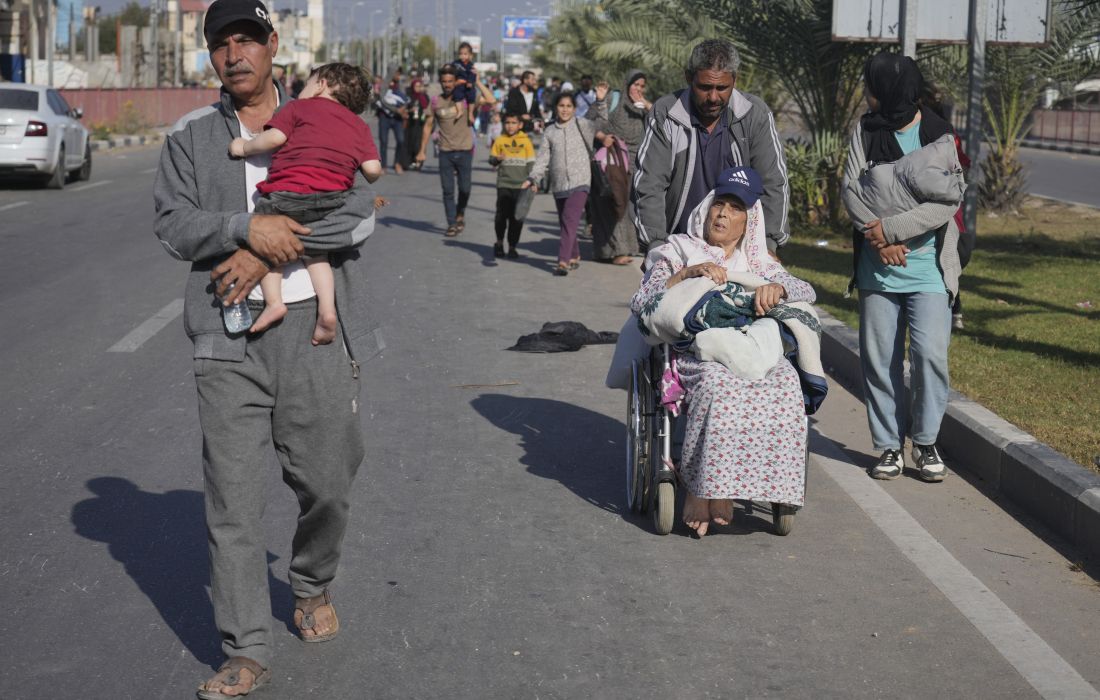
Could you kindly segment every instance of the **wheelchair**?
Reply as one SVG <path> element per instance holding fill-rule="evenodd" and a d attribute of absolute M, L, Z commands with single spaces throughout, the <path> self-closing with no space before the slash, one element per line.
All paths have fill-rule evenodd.
<path fill-rule="evenodd" d="M 627 502 L 632 512 L 643 515 L 651 514 L 655 532 L 660 535 L 670 534 L 674 523 L 677 479 L 673 458 L 673 442 L 674 418 L 660 403 L 662 376 L 670 368 L 672 349 L 667 344 L 653 347 L 648 358 L 636 359 L 632 362 L 628 400 L 626 454 Z M 795 514 L 801 507 L 777 503 L 762 504 L 750 501 L 738 501 L 747 515 L 759 510 L 771 513 L 774 534 L 785 537 L 792 531 Z M 808 438 L 803 469 L 809 463 Z"/>

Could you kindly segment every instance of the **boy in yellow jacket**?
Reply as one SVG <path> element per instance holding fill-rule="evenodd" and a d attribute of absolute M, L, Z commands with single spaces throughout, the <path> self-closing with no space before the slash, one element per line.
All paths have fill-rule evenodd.
<path fill-rule="evenodd" d="M 535 150 L 527 134 L 520 129 L 521 122 L 519 116 L 514 114 L 505 114 L 503 118 L 503 134 L 494 141 L 491 149 L 489 163 L 497 169 L 497 197 L 495 222 L 496 242 L 494 246 L 494 257 L 505 256 L 504 243 L 506 231 L 508 243 L 507 257 L 511 259 L 519 258 L 516 248 L 524 222 L 515 218 L 517 201 L 522 191 L 522 186 L 532 169 L 535 159 Z"/>

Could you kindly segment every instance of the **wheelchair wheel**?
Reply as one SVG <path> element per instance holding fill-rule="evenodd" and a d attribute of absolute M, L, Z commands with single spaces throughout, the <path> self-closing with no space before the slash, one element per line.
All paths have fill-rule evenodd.
<path fill-rule="evenodd" d="M 633 512 L 644 513 L 648 502 L 648 491 L 652 470 L 652 419 L 654 399 L 648 376 L 648 363 L 644 361 L 634 361 L 632 368 L 631 381 L 628 396 L 626 473 L 627 479 L 627 504 Z"/>
<path fill-rule="evenodd" d="M 786 536 L 791 532 L 796 511 L 796 507 L 786 504 L 772 503 L 772 515 L 775 535 Z"/>
<path fill-rule="evenodd" d="M 653 520 L 656 533 L 660 535 L 667 535 L 672 531 L 675 509 L 675 492 L 674 485 L 670 482 L 662 481 L 656 485 L 653 506 Z"/>

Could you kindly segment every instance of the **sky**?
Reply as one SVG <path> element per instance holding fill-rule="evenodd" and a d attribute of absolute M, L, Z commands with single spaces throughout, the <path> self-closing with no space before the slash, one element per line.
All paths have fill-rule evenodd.
<path fill-rule="evenodd" d="M 486 51 L 500 49 L 501 15 L 545 15 L 550 11 L 552 0 L 453 0 L 455 20 L 460 29 L 469 29 L 478 34 L 478 20 L 483 31 Z M 411 26 L 420 33 L 428 31 L 436 24 L 436 0 L 398 0 L 402 6 L 411 5 Z M 362 0 L 363 4 L 354 10 L 355 25 L 366 35 L 369 15 L 376 10 L 381 10 L 375 17 L 376 32 L 380 33 L 392 3 L 386 0 Z M 326 0 L 326 14 L 342 19 L 349 17 L 349 11 L 357 5 L 358 0 Z M 103 15 L 115 12 L 125 5 L 128 0 L 86 0 L 86 4 L 98 4 Z M 307 0 L 264 0 L 270 9 L 305 8 Z M 148 6 L 150 0 L 137 0 L 143 5 Z"/>

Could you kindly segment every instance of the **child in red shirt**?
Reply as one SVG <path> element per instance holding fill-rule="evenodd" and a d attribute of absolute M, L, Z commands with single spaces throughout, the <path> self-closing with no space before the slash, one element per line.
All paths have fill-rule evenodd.
<path fill-rule="evenodd" d="M 266 180 L 258 184 L 257 190 L 264 195 L 256 204 L 255 213 L 284 214 L 304 224 L 320 220 L 342 205 L 358 171 L 362 171 L 368 182 L 375 182 L 382 174 L 380 158 L 369 127 L 358 115 L 367 108 L 371 92 L 369 77 L 360 69 L 345 63 L 333 63 L 319 67 L 311 73 L 298 99 L 286 103 L 265 126 L 264 132 L 252 139 L 236 138 L 230 143 L 230 155 L 241 158 L 275 150 Z M 334 276 L 326 255 L 304 260 L 317 298 L 318 317 L 312 340 L 314 345 L 332 343 L 337 327 Z M 284 317 L 288 311 L 282 296 L 282 270 L 272 270 L 260 282 L 266 307 L 249 330 L 253 333 L 263 331 Z"/>

